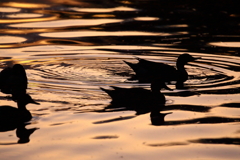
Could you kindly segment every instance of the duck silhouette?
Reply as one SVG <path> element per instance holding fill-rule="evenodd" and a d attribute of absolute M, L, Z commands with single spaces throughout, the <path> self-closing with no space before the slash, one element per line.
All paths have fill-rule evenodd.
<path fill-rule="evenodd" d="M 187 79 L 188 81 L 188 74 L 184 67 L 188 62 L 194 61 L 198 59 L 200 59 L 200 57 L 195 58 L 190 55 L 186 53 L 184 53 L 178 57 L 176 64 L 176 68 L 167 64 L 150 61 L 144 59 L 138 58 L 137 59 L 139 62 L 135 64 L 125 61 L 124 62 L 131 67 L 136 74 L 132 78 L 132 80 L 137 80 L 141 83 L 145 82 L 151 82 L 152 79 L 156 78 L 160 78 L 164 81 L 169 83 L 172 81 L 176 81 L 176 87 L 177 89 L 184 88 L 183 82 L 184 83 Z"/>
<path fill-rule="evenodd" d="M 31 120 L 32 118 L 32 116 L 30 112 L 26 109 L 26 105 L 30 103 L 36 104 L 39 105 L 39 103 L 35 102 L 31 97 L 30 95 L 26 94 L 18 96 L 17 103 L 18 108 L 17 108 L 10 106 L 0 106 L 0 131 L 5 131 L 12 130 L 18 127 L 18 125 Z"/>
<path fill-rule="evenodd" d="M 111 104 L 104 109 L 108 109 L 125 110 L 135 110 L 137 115 L 147 113 L 151 111 L 153 107 L 160 107 L 165 105 L 166 101 L 165 96 L 161 93 L 160 89 L 164 88 L 168 90 L 173 90 L 166 86 L 165 82 L 161 81 L 158 80 L 160 79 L 156 79 L 152 81 L 151 86 L 151 90 L 149 90 L 141 88 L 123 88 L 111 86 L 112 90 L 101 88 L 100 89 L 106 92 L 112 99 Z"/>
<path fill-rule="evenodd" d="M 16 101 L 17 97 L 22 94 L 26 94 L 27 84 L 28 86 L 28 81 L 27 76 L 25 70 L 21 64 L 16 64 L 12 67 L 8 67 L 4 69 L 0 72 L 0 88 L 2 93 L 8 94 L 12 94 L 12 98 Z"/>

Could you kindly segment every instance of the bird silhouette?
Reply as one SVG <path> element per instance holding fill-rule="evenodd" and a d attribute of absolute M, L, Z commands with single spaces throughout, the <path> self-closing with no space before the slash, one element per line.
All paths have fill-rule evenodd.
<path fill-rule="evenodd" d="M 166 101 L 165 96 L 161 93 L 160 89 L 164 88 L 168 90 L 173 90 L 166 86 L 164 82 L 158 79 L 156 79 L 152 81 L 151 86 L 151 90 L 149 90 L 141 88 L 123 88 L 112 86 L 111 85 L 111 90 L 103 88 L 99 88 L 102 90 L 106 92 L 112 99 L 111 104 L 104 109 L 113 109 L 128 110 L 135 110 L 137 115 L 147 113 L 151 111 L 153 107 L 160 107 L 165 105 Z"/>
<path fill-rule="evenodd" d="M 129 62 L 125 61 L 124 62 L 131 67 L 136 74 L 131 78 L 138 80 L 140 83 L 145 82 L 150 82 L 155 78 L 159 78 L 166 82 L 176 81 L 176 88 L 181 89 L 179 88 L 184 88 L 184 84 L 183 84 L 187 79 L 188 81 L 188 74 L 184 67 L 188 62 L 194 61 L 198 59 L 200 59 L 200 57 L 195 58 L 190 55 L 186 53 L 184 53 L 178 57 L 176 64 L 176 68 L 172 66 L 163 63 L 159 63 L 139 58 L 136 59 L 140 62 L 134 64 Z"/>
<path fill-rule="evenodd" d="M 18 127 L 18 125 L 31 120 L 32 118 L 32 116 L 30 112 L 26 109 L 26 105 L 30 103 L 36 104 L 39 105 L 39 103 L 35 102 L 31 97 L 30 95 L 26 94 L 18 96 L 17 103 L 18 108 L 17 108 L 10 106 L 0 106 L 0 131 L 5 131 L 12 130 Z"/>
<path fill-rule="evenodd" d="M 16 64 L 12 67 L 8 67 L 4 69 L 0 72 L 0 88 L 2 93 L 8 94 L 12 94 L 12 98 L 16 101 L 18 96 L 21 95 L 26 94 L 27 84 L 28 86 L 28 81 L 25 70 L 21 64 Z"/>

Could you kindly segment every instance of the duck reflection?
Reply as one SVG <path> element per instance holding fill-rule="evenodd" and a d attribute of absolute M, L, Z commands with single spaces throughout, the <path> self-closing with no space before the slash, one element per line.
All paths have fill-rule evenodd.
<path fill-rule="evenodd" d="M 140 83 L 145 82 L 151 82 L 152 79 L 157 77 L 162 79 L 163 81 L 167 82 L 176 81 L 176 88 L 179 89 L 184 88 L 184 84 L 183 84 L 187 79 L 188 81 L 188 74 L 184 67 L 188 62 L 194 61 L 198 59 L 200 59 L 200 57 L 195 57 L 195 58 L 190 55 L 186 53 L 184 53 L 178 57 L 176 64 L 176 68 L 172 66 L 163 63 L 159 63 L 150 61 L 144 59 L 138 58 L 137 59 L 139 62 L 135 64 L 125 61 L 124 62 L 132 68 L 135 73 L 136 73 L 134 77 L 131 78 L 134 80 L 138 80 Z"/>
<path fill-rule="evenodd" d="M 18 125 L 31 120 L 32 118 L 32 116 L 30 112 L 26 109 L 26 105 L 30 103 L 36 104 L 39 105 L 39 103 L 35 102 L 31 97 L 30 95 L 26 94 L 22 95 L 19 95 L 17 100 L 17 104 L 18 108 L 17 108 L 10 106 L 0 106 L 0 131 L 7 131 L 12 130 L 18 127 Z"/>
<path fill-rule="evenodd" d="M 172 113 L 172 112 L 165 113 L 161 113 L 161 110 L 157 107 L 153 107 L 155 108 L 152 108 L 150 115 L 150 117 L 152 125 L 164 125 L 165 123 L 165 119 L 164 121 L 165 116 Z"/>
<path fill-rule="evenodd" d="M 0 106 L 0 132 L 3 132 L 13 130 L 17 128 L 16 132 L 16 136 L 19 138 L 18 143 L 27 143 L 30 141 L 29 139 L 30 135 L 38 128 L 27 129 L 25 128 L 26 124 L 25 122 L 27 122 L 31 120 L 32 118 L 32 116 L 30 112 L 26 109 L 26 105 L 30 103 L 36 104 L 39 105 L 39 103 L 35 102 L 31 97 L 30 95 L 26 94 L 22 95 L 18 95 L 17 103 L 18 108 L 17 108 L 10 106 Z"/>
<path fill-rule="evenodd" d="M 166 101 L 165 97 L 161 92 L 160 90 L 164 88 L 168 90 L 173 90 L 166 86 L 164 82 L 158 79 L 156 79 L 152 81 L 151 86 L 151 90 L 152 91 L 141 88 L 126 88 L 114 87 L 112 86 L 113 90 L 110 90 L 102 88 L 100 89 L 104 91 L 112 98 L 111 104 L 103 109 L 105 110 L 109 110 L 109 108 L 112 112 L 113 110 L 117 111 L 124 110 L 135 110 L 137 115 L 146 113 L 151 112 L 152 109 L 157 110 L 154 108 L 159 108 L 164 107 Z"/>
<path fill-rule="evenodd" d="M 15 134 L 17 135 L 15 136 L 19 138 L 17 142 L 18 144 L 22 144 L 30 142 L 30 135 L 34 133 L 35 131 L 36 130 L 40 128 L 34 128 L 26 129 L 27 124 L 21 123 L 23 124 L 19 124 L 17 128 Z M 17 143 L 15 142 L 9 142 L 5 143 L 0 143 L 0 145 L 12 145 Z"/>
<path fill-rule="evenodd" d="M 16 136 L 19 138 L 18 143 L 22 144 L 24 143 L 28 143 L 30 140 L 30 135 L 36 130 L 40 128 L 34 128 L 26 129 L 26 124 L 23 123 L 21 124 L 17 127 L 16 134 Z"/>

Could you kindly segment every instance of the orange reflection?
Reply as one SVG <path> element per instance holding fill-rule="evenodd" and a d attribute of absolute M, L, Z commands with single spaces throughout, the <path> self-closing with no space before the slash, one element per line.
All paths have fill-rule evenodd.
<path fill-rule="evenodd" d="M 60 20 L 40 22 L 24 23 L 12 24 L 8 26 L 12 27 L 27 28 L 49 28 L 62 27 L 79 26 L 83 26 L 98 25 L 110 23 L 118 23 L 122 21 L 122 19 L 60 19 Z"/>
<path fill-rule="evenodd" d="M 38 44 L 48 45 L 55 44 L 59 44 L 57 45 L 62 44 L 75 45 L 80 46 L 78 45 L 85 46 L 92 46 L 95 44 L 93 43 L 84 42 L 72 40 L 62 39 L 48 39 L 44 40 L 38 41 Z"/>
<path fill-rule="evenodd" d="M 46 32 L 50 31 L 52 30 L 46 29 L 20 29 L 22 30 L 14 29 L 0 29 L 0 32 L 6 34 L 24 34 L 31 33 Z"/>
<path fill-rule="evenodd" d="M 26 41 L 27 39 L 22 37 L 12 36 L 0 36 L 1 42 L 0 40 L 0 44 L 13 43 L 20 43 Z"/>
<path fill-rule="evenodd" d="M 138 9 L 128 7 L 118 6 L 120 7 L 110 8 L 82 8 L 76 7 L 70 8 L 73 10 L 79 12 L 85 12 L 98 13 L 102 12 L 103 13 L 109 12 L 120 11 L 138 11 Z"/>
<path fill-rule="evenodd" d="M 104 18 L 111 17 L 115 17 L 115 15 L 110 14 L 112 15 L 108 14 L 98 14 L 96 15 L 91 16 L 93 17 Z"/>
<path fill-rule="evenodd" d="M 5 17 L 12 18 L 35 18 L 42 17 L 42 14 L 32 13 L 17 13 L 19 14 L 14 14 L 8 15 Z"/>
<path fill-rule="evenodd" d="M 84 42 L 72 40 L 54 39 L 49 39 L 51 40 L 47 39 L 49 40 L 42 40 L 34 42 L 28 43 L 22 43 L 8 44 L 0 45 L 0 48 L 9 48 L 26 47 L 31 46 L 44 45 L 61 44 L 67 44 L 73 46 L 92 46 L 95 44 L 93 43 Z"/>
<path fill-rule="evenodd" d="M 9 12 L 19 12 L 22 10 L 18 8 L 6 7 L 0 7 L 0 12 L 8 13 Z"/>
<path fill-rule="evenodd" d="M 93 4 L 86 2 L 82 2 L 78 0 L 50 0 L 48 1 L 56 4 L 74 5 L 80 5 L 86 7 L 86 6 L 90 6 Z"/>
<path fill-rule="evenodd" d="M 26 3 L 14 2 L 9 2 L 1 4 L 4 6 L 16 7 L 21 8 L 44 8 L 49 7 L 49 5 L 43 4 L 30 3 Z"/>
<path fill-rule="evenodd" d="M 234 47 L 239 48 L 240 46 L 240 42 L 210 42 L 209 45 L 217 46 L 222 47 Z"/>
<path fill-rule="evenodd" d="M 230 17 L 240 17 L 240 14 L 231 14 Z"/>
<path fill-rule="evenodd" d="M 121 3 L 126 4 L 132 4 L 132 2 L 128 1 L 120 1 Z"/>
<path fill-rule="evenodd" d="M 160 19 L 157 17 L 136 17 L 138 18 L 134 18 L 134 20 L 141 21 L 155 21 Z"/>
<path fill-rule="evenodd" d="M 31 22 L 46 21 L 55 20 L 58 18 L 55 16 L 51 17 L 49 17 L 39 18 L 25 19 L 0 19 L 0 23 L 16 23 L 27 22 Z"/>

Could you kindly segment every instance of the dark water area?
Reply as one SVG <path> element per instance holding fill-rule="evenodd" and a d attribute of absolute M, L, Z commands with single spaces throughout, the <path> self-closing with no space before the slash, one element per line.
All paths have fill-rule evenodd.
<path fill-rule="evenodd" d="M 0 5 L 0 71 L 6 67 L 20 64 L 25 68 L 28 79 L 28 86 L 27 93 L 41 105 L 28 104 L 27 108 L 33 116 L 32 120 L 20 126 L 14 126 L 4 130 L 0 128 L 0 159 L 91 159 L 102 160 L 109 159 L 234 159 L 239 159 L 240 129 L 240 72 L 240 14 L 238 2 L 233 0 L 207 0 L 199 1 L 183 0 L 179 1 L 139 0 L 92 1 L 68 0 L 44 0 L 40 1 L 24 0 L 7 1 L 1 0 Z M 184 65 L 190 77 L 184 84 L 187 88 L 181 89 L 176 89 L 174 84 L 167 85 L 174 90 L 164 90 L 160 91 L 165 95 L 166 103 L 161 109 L 161 113 L 150 110 L 154 104 L 151 96 L 150 83 L 140 83 L 129 79 L 136 74 L 124 61 L 137 63 L 136 57 L 176 66 L 177 57 L 183 53 L 187 53 L 193 56 L 202 58 Z M 117 102 L 113 104 L 111 98 L 103 89 L 113 90 L 119 86 L 132 94 L 121 93 Z M 0 93 L 0 108 L 6 106 L 18 107 L 16 103 L 8 98 L 8 94 Z M 135 101 L 131 96 L 138 96 Z"/>

